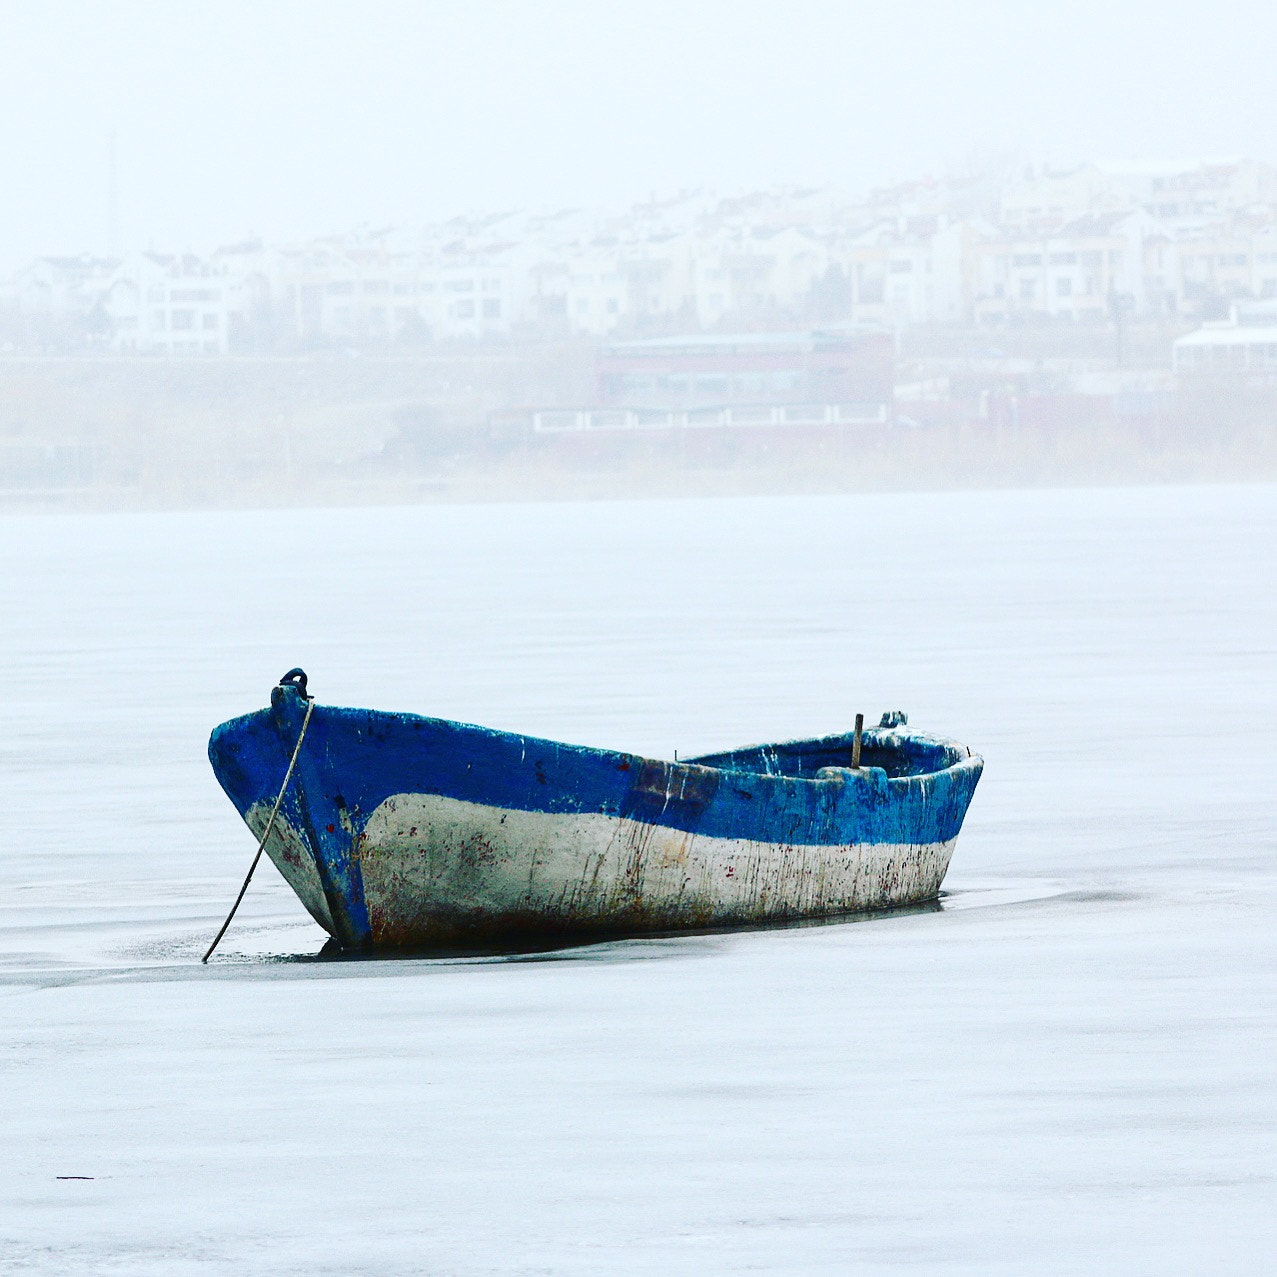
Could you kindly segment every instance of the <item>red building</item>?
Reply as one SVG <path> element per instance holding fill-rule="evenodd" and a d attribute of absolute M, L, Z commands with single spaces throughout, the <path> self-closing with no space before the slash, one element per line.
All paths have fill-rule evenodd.
<path fill-rule="evenodd" d="M 883 404 L 891 402 L 894 379 L 894 345 L 889 333 L 832 331 L 725 334 L 703 334 L 622 342 L 601 347 L 597 359 L 597 397 L 601 406 L 673 408 L 759 404 Z"/>

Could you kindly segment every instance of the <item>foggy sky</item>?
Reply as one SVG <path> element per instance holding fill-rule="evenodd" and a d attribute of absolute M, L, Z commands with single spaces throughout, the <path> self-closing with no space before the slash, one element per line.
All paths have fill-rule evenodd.
<path fill-rule="evenodd" d="M 1056 3 L 812 0 L 608 0 L 325 3 L 315 0 L 216 0 L 209 4 L 0 0 L 4 45 L 0 147 L 0 269 L 36 253 L 107 249 L 109 135 L 116 133 L 120 245 L 204 249 L 254 231 L 272 240 L 385 222 L 410 225 L 468 209 L 626 202 L 704 184 L 725 192 L 792 181 L 861 189 L 878 182 L 942 171 L 974 154 L 1018 153 L 1049 161 L 1247 155 L 1277 159 L 1272 51 L 1277 44 L 1277 5 L 1060 0 Z"/>

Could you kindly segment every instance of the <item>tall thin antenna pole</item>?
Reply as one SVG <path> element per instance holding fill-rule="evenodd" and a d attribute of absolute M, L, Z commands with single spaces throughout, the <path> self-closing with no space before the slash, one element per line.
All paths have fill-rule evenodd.
<path fill-rule="evenodd" d="M 107 202 L 107 255 L 113 257 L 119 254 L 118 174 L 117 161 L 117 131 L 113 128 L 108 132 L 108 179 Z"/>

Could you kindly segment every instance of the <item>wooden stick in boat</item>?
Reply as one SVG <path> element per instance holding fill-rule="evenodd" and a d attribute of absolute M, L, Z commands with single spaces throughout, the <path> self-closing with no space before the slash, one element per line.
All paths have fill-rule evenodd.
<path fill-rule="evenodd" d="M 855 719 L 855 727 L 853 740 L 851 765 L 853 769 L 859 769 L 861 756 L 864 717 L 863 713 L 857 713 Z"/>

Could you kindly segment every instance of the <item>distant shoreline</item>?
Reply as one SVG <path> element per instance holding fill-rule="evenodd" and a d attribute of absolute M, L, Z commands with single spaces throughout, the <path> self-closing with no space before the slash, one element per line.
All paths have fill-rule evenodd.
<path fill-rule="evenodd" d="M 857 425 L 590 430 L 538 435 L 525 405 L 589 403 L 593 390 L 592 353 L 576 347 L 514 348 L 417 360 L 342 359 L 235 361 L 0 359 L 0 511 L 217 509 L 950 490 L 1243 482 L 1277 479 L 1277 393 L 1270 387 L 1200 383 L 1135 407 L 1145 415 L 1132 416 L 1111 397 L 1019 398 L 1019 408 L 981 417 L 975 400 L 952 398 L 931 425 Z"/>
<path fill-rule="evenodd" d="M 966 431 L 924 430 L 840 455 L 834 447 L 810 447 L 782 456 L 753 455 L 723 464 L 680 464 L 676 458 L 611 456 L 590 465 L 524 449 L 486 465 L 457 460 L 433 469 L 405 468 L 397 473 L 353 467 L 349 473 L 223 476 L 174 474 L 131 485 L 97 485 L 58 489 L 0 490 L 0 513 L 265 509 L 725 497 L 889 493 L 1260 483 L 1277 481 L 1277 428 L 1249 429 L 1157 447 L 1126 436 L 1047 437 L 1035 436 L 972 438 Z"/>

